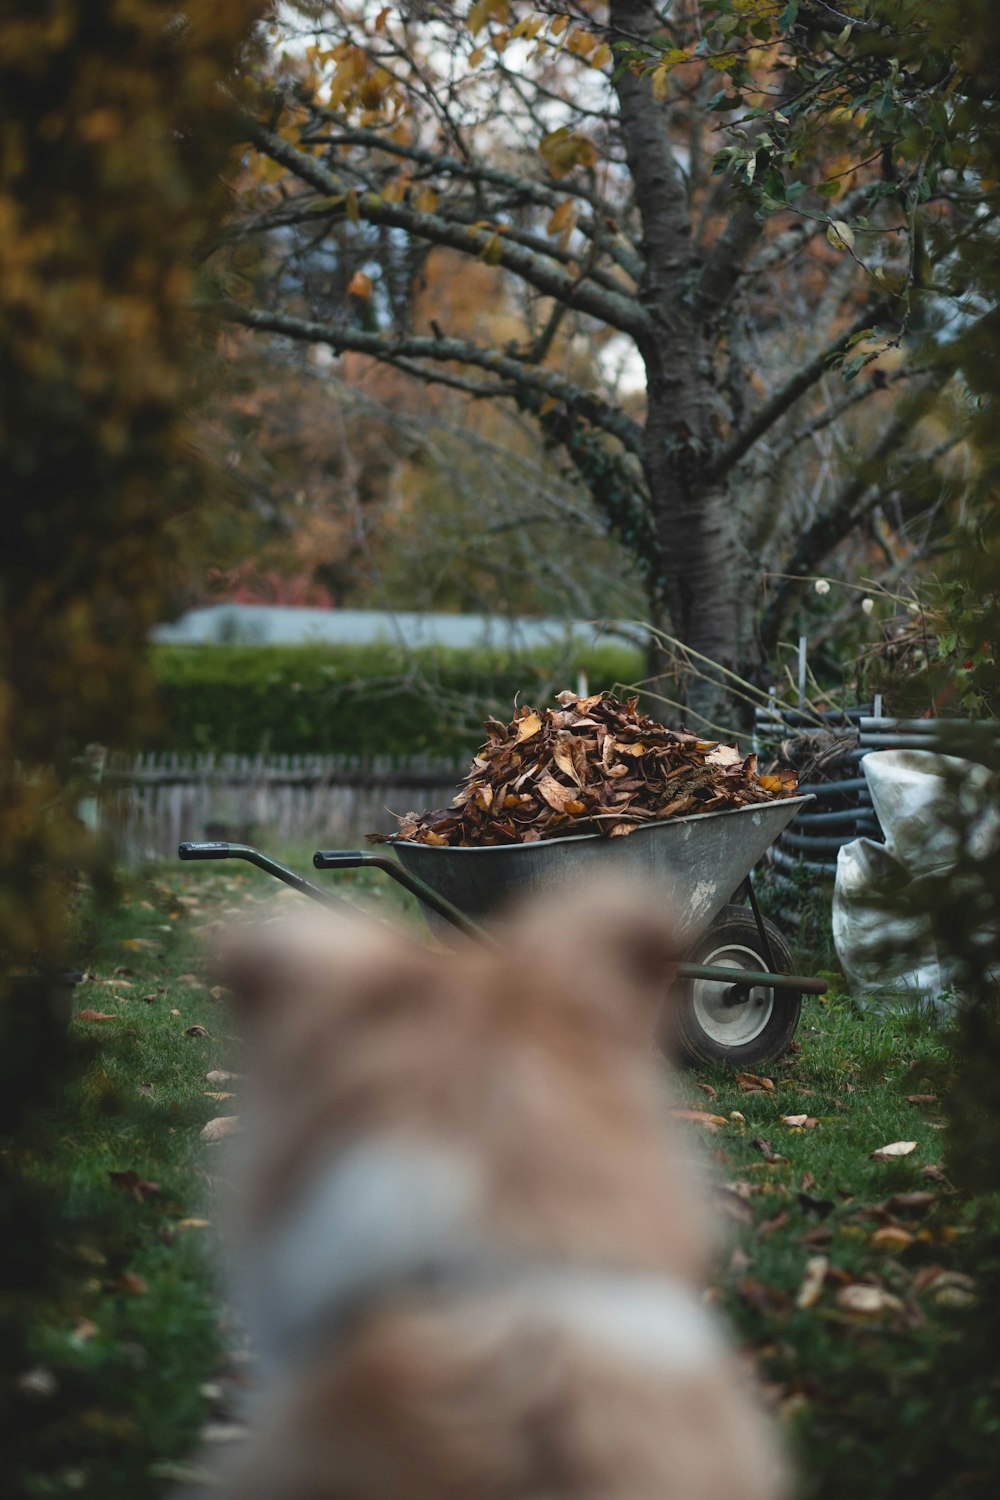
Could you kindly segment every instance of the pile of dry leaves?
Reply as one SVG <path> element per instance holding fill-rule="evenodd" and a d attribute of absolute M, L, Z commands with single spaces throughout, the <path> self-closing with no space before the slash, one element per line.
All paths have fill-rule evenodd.
<path fill-rule="evenodd" d="M 510 725 L 487 719 L 488 741 L 477 754 L 463 785 L 448 809 L 404 814 L 392 839 L 442 846 L 483 846 L 529 842 L 573 833 L 596 832 L 612 837 L 625 836 L 647 823 L 681 815 L 716 811 L 793 795 L 798 784 L 792 770 L 758 776 L 756 755 L 743 758 L 737 748 L 669 729 L 637 711 L 637 698 L 623 703 L 602 693 L 583 698 L 567 690 L 556 696 L 560 709 L 519 709 Z M 384 835 L 369 835 L 371 843 L 388 841 Z"/>

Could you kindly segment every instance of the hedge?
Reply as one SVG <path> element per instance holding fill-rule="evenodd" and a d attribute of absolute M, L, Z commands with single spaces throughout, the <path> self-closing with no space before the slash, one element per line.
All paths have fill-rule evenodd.
<path fill-rule="evenodd" d="M 576 685 L 577 672 L 585 671 L 591 691 L 637 680 L 643 671 L 640 651 L 612 645 L 573 651 L 555 647 L 523 657 L 496 651 L 435 648 L 412 652 L 384 645 L 345 648 L 322 645 L 283 647 L 197 645 L 154 647 L 153 660 L 163 709 L 158 723 L 150 724 L 137 749 L 201 750 L 222 753 L 352 754 L 360 757 L 426 755 L 447 758 L 464 755 L 483 742 L 482 723 L 487 713 L 510 719 L 515 703 L 544 703 L 562 688 Z"/>

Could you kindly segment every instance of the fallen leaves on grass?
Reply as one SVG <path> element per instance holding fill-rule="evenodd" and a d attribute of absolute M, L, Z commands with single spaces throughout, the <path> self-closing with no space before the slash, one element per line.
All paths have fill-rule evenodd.
<path fill-rule="evenodd" d="M 915 1236 L 901 1225 L 889 1224 L 883 1226 L 874 1232 L 870 1238 L 869 1243 L 872 1249 L 892 1253 L 897 1253 L 908 1248 L 915 1240 Z"/>
<path fill-rule="evenodd" d="M 674 1118 L 712 1126 L 725 1125 L 727 1122 L 726 1117 L 698 1109 L 675 1107 L 669 1111 Z"/>
<path fill-rule="evenodd" d="M 74 1019 L 86 1022 L 104 1022 L 113 1021 L 119 1019 L 118 1015 L 111 1013 L 105 1013 L 95 1009 L 87 1008 L 74 1014 Z"/>
<path fill-rule="evenodd" d="M 782 1123 L 791 1128 L 806 1129 L 810 1129 L 815 1128 L 818 1124 L 818 1120 L 806 1114 L 796 1114 L 794 1115 L 784 1115 L 780 1117 Z"/>
<path fill-rule="evenodd" d="M 775 1092 L 775 1085 L 773 1079 L 739 1071 L 736 1075 L 736 1081 L 741 1090 L 748 1093 L 767 1092 Z"/>
<path fill-rule="evenodd" d="M 184 1029 L 184 1035 L 199 1037 L 209 1037 L 211 1034 L 208 1029 L 199 1023 L 196 1023 Z"/>
<path fill-rule="evenodd" d="M 916 1105 L 931 1105 L 939 1102 L 939 1097 L 934 1094 L 914 1094 L 906 1096 L 907 1102 Z"/>
<path fill-rule="evenodd" d="M 134 1170 L 111 1170 L 107 1174 L 113 1185 L 126 1192 L 140 1203 L 160 1192 L 160 1183 L 143 1180 Z"/>
<path fill-rule="evenodd" d="M 207 1142 L 217 1142 L 237 1133 L 240 1129 L 239 1116 L 234 1115 L 215 1118 L 206 1123 L 200 1133 L 200 1138 Z"/>
<path fill-rule="evenodd" d="M 854 1283 L 840 1289 L 836 1295 L 837 1306 L 842 1310 L 859 1317 L 877 1317 L 889 1311 L 903 1311 L 904 1304 L 900 1299 L 882 1287 L 863 1283 Z"/>
<path fill-rule="evenodd" d="M 205 1075 L 206 1081 L 215 1084 L 224 1084 L 242 1079 L 244 1075 L 218 1069 L 210 1071 Z"/>
<path fill-rule="evenodd" d="M 603 692 L 582 698 L 566 690 L 557 695 L 558 709 L 520 708 L 509 725 L 491 718 L 486 721 L 487 742 L 477 753 L 464 782 L 448 808 L 403 815 L 395 835 L 369 834 L 369 842 L 403 841 L 454 847 L 510 845 L 581 831 L 623 838 L 642 826 L 662 819 L 742 807 L 792 795 L 798 789 L 795 774 L 787 769 L 768 777 L 758 775 L 756 754 L 743 758 L 735 746 L 724 746 L 685 731 L 674 731 L 638 711 L 638 698 L 622 703 Z"/>
<path fill-rule="evenodd" d="M 125 1272 L 105 1283 L 105 1291 L 112 1293 L 122 1293 L 133 1296 L 147 1295 L 149 1289 L 148 1284 L 142 1276 L 129 1272 Z"/>
<path fill-rule="evenodd" d="M 806 1310 L 814 1306 L 822 1293 L 830 1263 L 827 1257 L 823 1255 L 808 1257 L 804 1274 L 795 1299 L 795 1306 L 801 1310 Z"/>
<path fill-rule="evenodd" d="M 217 1102 L 222 1102 L 230 1100 L 236 1097 L 235 1093 L 223 1091 L 202 1091 L 203 1096 L 211 1099 Z"/>
<path fill-rule="evenodd" d="M 765 1138 L 761 1137 L 752 1138 L 751 1145 L 761 1153 L 767 1163 L 772 1164 L 786 1159 L 777 1154 L 774 1150 L 772 1143 Z"/>
<path fill-rule="evenodd" d="M 870 1160 L 881 1161 L 896 1159 L 910 1154 L 917 1148 L 917 1141 L 897 1141 L 888 1144 L 870 1153 Z"/>
<path fill-rule="evenodd" d="M 741 1299 L 757 1311 L 769 1317 L 781 1317 L 789 1312 L 793 1304 L 790 1295 L 780 1288 L 770 1286 L 755 1278 L 746 1278 L 737 1283 L 736 1290 Z"/>

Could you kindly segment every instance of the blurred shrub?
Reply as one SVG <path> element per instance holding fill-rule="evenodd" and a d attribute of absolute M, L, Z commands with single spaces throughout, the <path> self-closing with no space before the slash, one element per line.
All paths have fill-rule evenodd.
<path fill-rule="evenodd" d="M 147 714 L 152 682 L 143 664 L 145 631 L 163 613 L 175 563 L 207 489 L 187 436 L 187 417 L 198 397 L 197 338 L 191 312 L 199 247 L 224 212 L 226 166 L 233 144 L 234 70 L 264 0 L 83 0 L 11 0 L 0 8 L 0 1090 L 6 1128 L 16 1131 L 0 1158 L 0 1236 L 12 1271 L 0 1296 L 0 1425 L 4 1432 L 4 1472 L 13 1493 L 21 1493 L 32 1417 L 16 1379 L 32 1356 L 31 1327 L 63 1256 L 59 1191 L 33 1190 L 19 1174 L 32 1149 L 26 1123 L 64 1066 L 66 1025 L 37 1025 L 46 988 L 10 978 L 12 969 L 65 963 L 76 868 L 93 858 L 76 815 L 75 762 L 89 742 L 127 739 Z"/>
<path fill-rule="evenodd" d="M 624 647 L 592 648 L 569 658 L 558 646 L 523 658 L 499 651 L 426 649 L 412 654 L 394 646 L 345 647 L 159 647 L 153 655 L 163 713 L 142 737 L 141 748 L 197 749 L 216 752 L 337 753 L 361 756 L 464 755 L 481 743 L 483 718 L 490 712 L 509 720 L 517 694 L 521 703 L 545 700 L 564 687 L 576 687 L 576 671 L 585 670 L 592 691 L 636 678 L 641 669 L 640 653 Z"/>
<path fill-rule="evenodd" d="M 198 249 L 225 208 L 224 172 L 234 141 L 234 71 L 264 0 L 118 0 L 17 0 L 0 11 L 0 642 L 0 958 L 0 969 L 58 951 L 64 908 L 65 874 L 83 855 L 71 786 L 74 760 L 89 742 L 126 737 L 147 713 L 151 683 L 142 663 L 146 630 L 162 614 L 172 572 L 206 486 L 187 437 L 187 417 L 197 398 L 197 334 L 191 314 Z"/>

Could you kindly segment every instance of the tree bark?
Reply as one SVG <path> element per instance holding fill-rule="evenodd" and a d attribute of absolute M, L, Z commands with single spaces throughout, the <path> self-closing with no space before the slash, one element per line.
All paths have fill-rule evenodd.
<path fill-rule="evenodd" d="M 648 403 L 642 456 L 658 546 L 659 581 L 675 634 L 693 651 L 733 670 L 741 655 L 744 609 L 737 521 L 725 479 L 709 480 L 711 461 L 720 441 L 714 362 L 714 329 L 701 321 L 694 291 L 697 268 L 686 189 L 670 145 L 669 104 L 655 99 L 648 75 L 636 76 L 626 69 L 616 81 L 623 135 L 643 228 L 642 251 L 646 267 L 638 295 L 650 321 L 650 330 L 636 337 L 646 367 Z M 680 686 L 680 695 L 693 713 L 716 722 L 726 711 L 720 681 L 700 663 Z M 611 0 L 611 24 L 624 36 L 649 36 L 661 25 L 649 0 Z"/>

